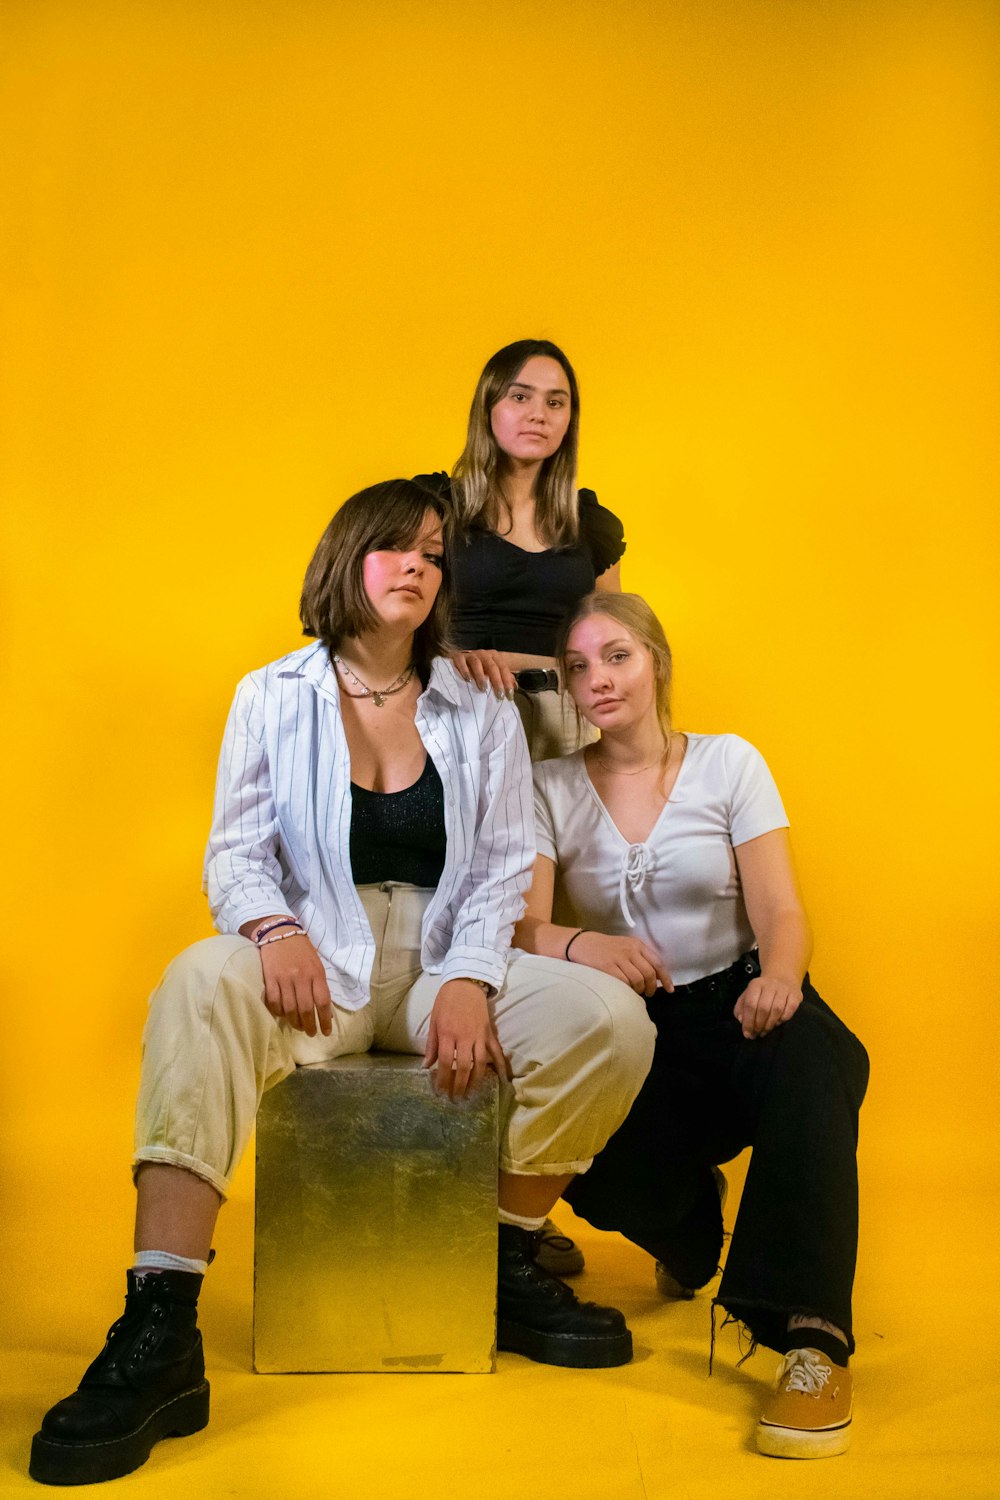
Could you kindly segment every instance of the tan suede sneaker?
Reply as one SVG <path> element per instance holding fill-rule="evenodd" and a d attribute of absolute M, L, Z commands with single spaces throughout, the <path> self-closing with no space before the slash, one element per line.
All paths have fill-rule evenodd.
<path fill-rule="evenodd" d="M 584 1268 L 584 1256 L 576 1243 L 568 1236 L 564 1234 L 550 1218 L 546 1218 L 544 1225 L 536 1234 L 533 1254 L 536 1263 L 551 1274 L 561 1278 L 580 1273 Z"/>
<path fill-rule="evenodd" d="M 777 1389 L 765 1408 L 757 1427 L 757 1450 L 769 1456 L 791 1458 L 822 1458 L 842 1454 L 848 1447 L 852 1417 L 852 1381 L 849 1369 L 838 1366 L 817 1350 L 806 1347 L 793 1350 L 786 1355 L 777 1376 Z"/>

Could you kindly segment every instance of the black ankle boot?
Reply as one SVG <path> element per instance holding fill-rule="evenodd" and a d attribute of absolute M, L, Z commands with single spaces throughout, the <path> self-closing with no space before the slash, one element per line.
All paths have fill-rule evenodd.
<path fill-rule="evenodd" d="M 210 1388 L 204 1377 L 202 1342 L 196 1321 L 201 1275 L 177 1271 L 146 1273 L 139 1278 L 129 1270 L 125 1312 L 110 1328 L 104 1348 L 87 1370 L 76 1393 L 58 1402 L 46 1415 L 32 1445 L 29 1473 L 38 1482 L 64 1485 L 93 1483 L 123 1476 L 145 1463 L 154 1444 L 165 1436 L 194 1434 L 208 1423 Z"/>
<path fill-rule="evenodd" d="M 569 1287 L 534 1262 L 532 1235 L 522 1227 L 500 1223 L 499 1228 L 498 1267 L 498 1312 L 497 1349 L 520 1353 L 542 1363 L 581 1368 L 611 1367 L 625 1364 L 632 1359 L 632 1338 L 621 1313 L 614 1309 L 579 1302 Z"/>

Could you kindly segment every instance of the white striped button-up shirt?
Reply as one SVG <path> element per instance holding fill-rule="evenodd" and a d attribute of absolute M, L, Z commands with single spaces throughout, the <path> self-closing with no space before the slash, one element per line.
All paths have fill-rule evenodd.
<path fill-rule="evenodd" d="M 340 709 L 339 686 L 325 647 L 317 641 L 247 676 L 238 687 L 226 727 L 218 771 L 213 822 L 205 859 L 204 886 L 217 929 L 230 934 L 252 919 L 279 913 L 297 916 L 321 956 L 336 1005 L 355 1010 L 367 1002 L 376 944 L 352 877 L 349 849 L 351 816 L 350 757 Z M 421 960 L 425 969 L 447 978 L 476 977 L 497 988 L 503 984 L 513 926 L 522 913 L 535 853 L 531 774 L 526 742 L 514 706 L 464 682 L 449 661 L 437 659 L 417 706 L 415 724 L 443 784 L 447 845 L 443 873 L 423 920 Z"/>

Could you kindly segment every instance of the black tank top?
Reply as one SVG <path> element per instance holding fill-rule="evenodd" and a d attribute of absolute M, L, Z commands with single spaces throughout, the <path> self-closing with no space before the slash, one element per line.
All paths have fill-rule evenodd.
<path fill-rule="evenodd" d="M 393 793 L 374 792 L 351 783 L 352 807 L 350 838 L 350 857 L 354 883 L 358 885 L 395 881 L 407 882 L 422 887 L 436 887 L 442 874 L 446 848 L 443 790 L 439 774 L 429 754 L 419 779 L 409 787 Z"/>

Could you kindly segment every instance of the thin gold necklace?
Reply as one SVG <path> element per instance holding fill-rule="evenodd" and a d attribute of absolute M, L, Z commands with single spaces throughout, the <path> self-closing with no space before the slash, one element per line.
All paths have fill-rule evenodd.
<path fill-rule="evenodd" d="M 666 766 L 672 746 L 672 737 L 667 740 L 665 750 L 657 760 L 645 766 L 640 767 L 635 770 L 624 770 L 612 767 L 600 756 L 595 744 L 592 748 L 594 756 L 600 765 L 610 774 L 630 776 L 635 776 L 651 769 L 658 765 Z"/>
<path fill-rule="evenodd" d="M 412 678 L 415 670 L 415 663 L 411 662 L 407 668 L 387 687 L 382 689 L 375 689 L 364 683 L 338 654 L 334 652 L 333 660 L 350 680 L 362 690 L 360 694 L 354 695 L 363 698 L 370 698 L 374 705 L 379 708 L 383 706 L 385 699 L 403 690 Z"/>

